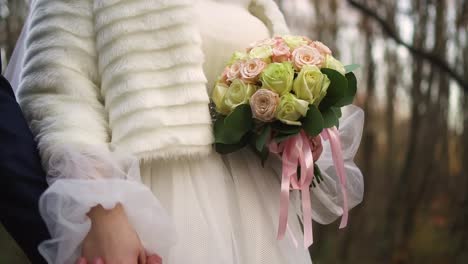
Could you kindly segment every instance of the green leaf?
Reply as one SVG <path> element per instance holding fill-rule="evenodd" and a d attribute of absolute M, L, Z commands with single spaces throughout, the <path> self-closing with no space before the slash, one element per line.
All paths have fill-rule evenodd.
<path fill-rule="evenodd" d="M 346 71 L 346 73 L 348 73 L 352 72 L 357 69 L 360 68 L 361 65 L 357 64 L 352 64 L 348 65 L 344 66 L 344 67 Z"/>
<path fill-rule="evenodd" d="M 319 185 L 323 180 L 323 179 L 321 171 L 317 164 L 315 162 L 314 167 L 314 173 L 315 179 Z"/>
<path fill-rule="evenodd" d="M 340 118 L 342 117 L 342 112 L 340 107 L 331 107 L 331 109 L 339 119 Z"/>
<path fill-rule="evenodd" d="M 269 125 L 265 125 L 267 126 L 264 126 L 260 134 L 257 136 L 255 144 L 257 151 L 262 152 L 263 152 L 264 149 L 267 141 L 269 137 L 271 134 L 271 126 Z"/>
<path fill-rule="evenodd" d="M 215 143 L 215 151 L 221 154 L 227 154 L 238 151 L 239 150 L 246 146 L 248 144 L 250 137 L 251 139 L 250 133 L 248 133 L 242 137 L 239 141 L 233 144 L 227 144 L 219 143 Z"/>
<path fill-rule="evenodd" d="M 356 95 L 357 91 L 357 80 L 355 75 L 353 75 L 355 74 L 351 72 L 349 73 L 348 73 L 344 76 L 347 78 L 348 84 L 348 88 L 346 92 L 346 95 L 353 96 L 353 97 Z"/>
<path fill-rule="evenodd" d="M 249 104 L 243 104 L 234 109 L 234 111 L 224 119 L 222 123 L 219 118 L 216 122 L 214 126 L 215 130 L 215 142 L 225 144 L 237 144 L 246 133 L 252 129 L 253 125 L 252 112 Z"/>
<path fill-rule="evenodd" d="M 292 137 L 297 135 L 297 133 L 295 134 L 279 134 L 274 137 L 274 140 L 278 143 L 280 143 Z"/>
<path fill-rule="evenodd" d="M 330 69 L 326 68 L 322 68 L 321 71 L 328 76 L 331 82 L 327 90 L 327 94 L 326 95 L 319 105 L 319 109 L 322 111 L 328 108 L 337 104 L 341 100 L 345 97 L 345 92 L 348 87 L 348 82 L 346 78 L 342 74 L 337 71 Z"/>
<path fill-rule="evenodd" d="M 246 146 L 246 142 L 241 141 L 240 143 L 234 144 L 228 144 L 216 143 L 215 145 L 215 151 L 221 154 L 227 154 L 238 151 L 239 150 Z"/>
<path fill-rule="evenodd" d="M 313 105 L 309 105 L 309 109 L 307 113 L 305 118 L 302 121 L 304 131 L 309 135 L 313 137 L 317 136 L 323 130 L 324 124 L 323 118 L 320 112 L 317 108 L 317 107 Z"/>
<path fill-rule="evenodd" d="M 322 116 L 324 121 L 324 128 L 330 128 L 338 125 L 338 118 L 334 111 L 333 112 L 332 108 L 330 108 L 322 112 Z"/>
<path fill-rule="evenodd" d="M 345 94 L 343 98 L 337 103 L 336 102 L 335 106 L 343 106 L 348 105 L 353 103 L 355 96 L 357 92 L 357 80 L 354 74 L 355 73 L 350 72 L 345 75 L 346 78 L 348 82 L 348 86 L 346 90 L 345 89 Z"/>
<path fill-rule="evenodd" d="M 218 115 L 215 122 L 213 126 L 215 139 L 215 143 L 222 143 L 224 144 L 228 142 L 225 142 L 224 133 L 224 121 L 225 117 L 220 115 Z"/>
<path fill-rule="evenodd" d="M 291 135 L 299 133 L 300 129 L 301 131 L 301 126 L 297 126 L 289 125 L 283 123 L 279 121 L 277 121 L 272 124 L 272 128 L 275 132 L 279 132 L 281 134 L 291 134 Z"/>

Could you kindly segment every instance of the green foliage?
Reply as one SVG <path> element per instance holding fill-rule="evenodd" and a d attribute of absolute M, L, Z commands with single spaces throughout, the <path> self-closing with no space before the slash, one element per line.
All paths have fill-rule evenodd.
<path fill-rule="evenodd" d="M 322 115 L 315 105 L 309 105 L 309 109 L 306 116 L 302 121 L 304 131 L 309 135 L 313 137 L 314 137 L 320 134 L 324 127 L 324 121 Z"/>
<path fill-rule="evenodd" d="M 254 144 L 255 144 L 256 149 L 260 154 L 262 165 L 263 166 L 265 161 L 267 160 L 269 153 L 269 152 L 268 148 L 266 144 L 268 141 L 270 137 L 271 133 L 271 127 L 270 125 L 266 125 L 264 126 L 263 126 L 259 134 L 256 135 Z"/>
<path fill-rule="evenodd" d="M 263 151 L 266 145 L 266 143 L 271 133 L 271 126 L 269 125 L 265 125 L 262 129 L 261 131 L 256 138 L 256 143 L 255 141 L 256 148 L 259 152 Z"/>
<path fill-rule="evenodd" d="M 330 69 L 326 68 L 322 68 L 321 71 L 328 76 L 331 82 L 327 90 L 327 94 L 321 102 L 318 108 L 322 111 L 334 106 L 342 106 L 340 102 L 346 95 L 346 91 L 348 87 L 348 82 L 347 78 L 337 71 Z"/>
<path fill-rule="evenodd" d="M 335 105 L 340 107 L 352 104 L 353 101 L 357 91 L 357 81 L 355 75 L 351 72 L 345 75 L 345 76 L 347 80 L 347 87 L 344 91 L 344 94 L 343 98 L 338 101 Z"/>
<path fill-rule="evenodd" d="M 290 125 L 285 124 L 279 121 L 277 121 L 272 124 L 272 128 L 275 133 L 274 140 L 279 143 L 289 138 L 298 134 L 302 128 L 303 127 L 298 126 Z"/>
<path fill-rule="evenodd" d="M 250 131 L 253 127 L 253 122 L 251 109 L 249 104 L 244 104 L 237 107 L 231 114 L 224 118 L 223 116 L 219 115 L 214 125 L 215 143 L 225 144 L 226 145 L 239 143 L 246 133 Z"/>
<path fill-rule="evenodd" d="M 336 114 L 332 107 L 327 109 L 328 110 L 322 111 L 322 115 L 324 123 L 324 128 L 330 128 L 338 125 L 339 119 L 338 115 Z"/>

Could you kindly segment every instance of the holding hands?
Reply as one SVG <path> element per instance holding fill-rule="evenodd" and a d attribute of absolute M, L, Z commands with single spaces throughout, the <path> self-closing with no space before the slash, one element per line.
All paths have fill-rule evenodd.
<path fill-rule="evenodd" d="M 82 252 L 82 256 L 77 262 L 77 264 L 162 264 L 162 259 L 157 255 L 153 255 L 147 256 L 143 247 L 137 234 L 129 222 L 122 205 L 118 204 L 115 208 L 106 211 L 101 205 L 92 208 L 88 215 L 92 221 L 92 226 L 83 243 Z"/>

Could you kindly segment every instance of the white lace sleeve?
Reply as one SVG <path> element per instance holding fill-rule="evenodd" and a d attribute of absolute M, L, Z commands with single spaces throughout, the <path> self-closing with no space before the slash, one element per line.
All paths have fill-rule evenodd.
<path fill-rule="evenodd" d="M 150 190 L 143 185 L 140 180 L 138 161 L 133 157 L 111 151 L 109 145 L 110 138 L 106 112 L 100 94 L 100 79 L 97 68 L 92 9 L 93 0 L 62 1 L 36 0 L 33 4 L 29 18 L 29 24 L 19 45 L 18 53 L 17 58 L 24 58 L 24 67 L 13 67 L 9 76 L 13 78 L 21 75 L 17 96 L 25 117 L 29 124 L 36 138 L 43 165 L 48 175 L 48 180 L 51 185 L 40 199 L 40 210 L 53 238 L 42 243 L 38 249 L 49 263 L 65 264 L 75 262 L 81 251 L 81 243 L 90 228 L 90 220 L 86 213 L 93 207 L 99 204 L 108 209 L 112 208 L 118 203 L 122 204 L 129 219 L 147 250 L 151 253 L 165 254 L 174 241 L 173 229 L 169 218 Z"/>

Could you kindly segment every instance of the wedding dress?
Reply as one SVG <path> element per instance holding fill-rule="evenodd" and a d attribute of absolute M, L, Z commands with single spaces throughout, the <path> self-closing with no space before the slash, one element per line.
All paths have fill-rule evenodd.
<path fill-rule="evenodd" d="M 41 212 L 49 226 L 53 239 L 42 244 L 40 250 L 50 263 L 71 263 L 79 253 L 79 246 L 90 227 L 86 214 L 87 210 L 98 203 L 109 209 L 117 202 L 122 203 L 143 244 L 148 251 L 161 254 L 166 264 L 194 263 L 217 264 L 257 264 L 312 263 L 308 251 L 293 241 L 301 240 L 302 234 L 299 218 L 298 194 L 294 193 L 292 200 L 295 210 L 290 210 L 288 233 L 282 241 L 276 239 L 279 210 L 281 163 L 272 156 L 264 168 L 255 154 L 248 149 L 224 156 L 218 154 L 211 150 L 201 155 L 170 155 L 162 157 L 140 157 L 140 163 L 130 157 L 123 147 L 112 147 L 110 152 L 101 147 L 101 142 L 93 144 L 91 148 L 76 150 L 65 145 L 57 155 L 47 149 L 49 139 L 45 133 L 55 126 L 53 122 L 45 131 L 31 105 L 39 104 L 41 95 L 34 97 L 28 94 L 28 73 L 34 71 L 34 55 L 26 53 L 22 84 L 18 96 L 32 128 L 38 137 L 40 150 L 52 184 L 41 200 Z M 261 16 L 254 16 L 249 10 L 252 0 L 225 1 L 199 0 L 190 2 L 193 13 L 190 23 L 200 32 L 204 77 L 202 82 L 208 93 L 233 51 L 245 49 L 250 43 L 271 36 L 274 21 Z M 356 107 L 351 106 L 346 108 L 340 123 L 340 131 L 348 179 L 347 186 L 350 209 L 362 201 L 363 190 L 362 174 L 352 161 L 359 145 L 362 130 L 363 112 Z M 312 190 L 313 220 L 325 224 L 330 223 L 343 214 L 341 193 L 328 144 L 324 144 L 324 151 L 318 163 L 323 172 L 325 181 Z M 96 85 L 100 83 L 98 73 L 75 64 L 89 63 L 82 58 L 69 66 L 88 73 Z M 183 121 L 190 112 L 168 112 L 168 118 Z M 102 86 L 113 81 L 107 78 L 98 64 L 94 69 L 102 74 Z M 259 7 L 273 10 L 280 17 L 272 1 L 262 1 L 270 3 Z M 97 111 L 106 111 L 109 96 L 104 93 L 105 108 L 100 108 L 95 101 Z M 112 179 L 94 179 L 96 174 L 112 174 Z M 48 111 L 52 118 L 63 118 L 63 112 Z M 59 137 L 71 136 L 86 140 L 86 134 L 64 134 Z M 69 106 L 70 111 L 81 111 L 79 107 Z M 140 179 L 154 195 L 139 183 Z M 117 5 L 122 1 L 106 0 Z M 103 133 L 102 142 L 109 141 Z M 185 55 L 173 53 L 173 58 Z M 145 122 L 152 122 L 142 114 Z M 82 49 L 88 48 L 87 44 L 83 42 Z M 89 45 L 90 53 L 96 51 Z M 113 134 L 111 141 L 119 137 Z M 192 136 L 194 146 L 197 138 Z M 169 135 L 168 143 L 174 139 Z"/>

